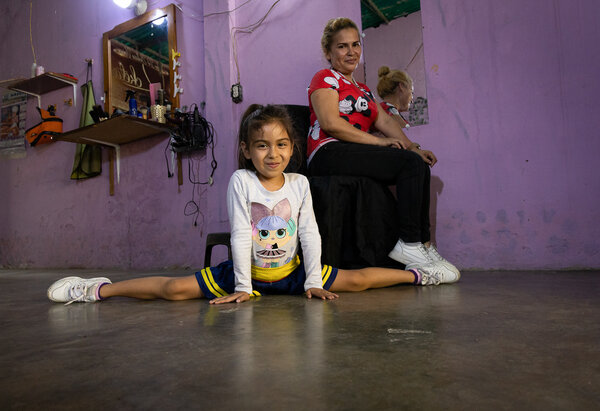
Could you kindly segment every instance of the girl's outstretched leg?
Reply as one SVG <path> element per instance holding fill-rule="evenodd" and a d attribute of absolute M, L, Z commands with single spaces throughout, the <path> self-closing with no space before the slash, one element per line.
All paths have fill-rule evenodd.
<path fill-rule="evenodd" d="M 451 264 L 445 261 L 437 261 L 429 263 L 423 264 L 418 263 L 414 264 L 409 264 L 406 268 L 409 270 L 402 270 L 372 267 L 355 270 L 339 270 L 336 278 L 329 290 L 333 292 L 344 291 L 361 291 L 372 288 L 381 288 L 401 284 L 428 285 L 438 285 L 444 283 L 453 283 L 459 281 L 460 277 L 460 272 Z"/>
<path fill-rule="evenodd" d="M 76 277 L 68 277 L 58 280 L 49 287 L 47 294 L 50 300 L 57 302 L 64 302 L 68 304 L 75 302 L 93 302 L 115 296 L 122 296 L 143 299 L 154 299 L 158 298 L 170 300 L 180 300 L 200 298 L 204 297 L 194 275 L 183 277 L 146 277 L 118 282 L 113 284 L 108 278 L 102 277 L 87 279 Z"/>
<path fill-rule="evenodd" d="M 110 284 L 104 284 L 99 291 L 99 295 L 101 299 L 117 296 L 121 296 L 142 299 L 152 299 L 183 300 L 200 298 L 203 296 L 195 275 L 182 277 L 166 277 L 158 276 L 133 279 Z"/>
<path fill-rule="evenodd" d="M 338 270 L 337 276 L 329 290 L 333 292 L 345 292 L 361 291 L 372 288 L 380 288 L 387 287 L 399 284 L 416 284 L 416 275 L 411 271 L 400 270 L 396 269 L 372 267 L 352 270 Z"/>

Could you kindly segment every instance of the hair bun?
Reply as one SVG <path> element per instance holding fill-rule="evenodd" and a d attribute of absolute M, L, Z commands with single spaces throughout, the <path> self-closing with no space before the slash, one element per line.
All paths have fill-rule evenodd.
<path fill-rule="evenodd" d="M 378 71 L 378 77 L 383 77 L 390 73 L 390 68 L 387 66 L 381 66 Z"/>

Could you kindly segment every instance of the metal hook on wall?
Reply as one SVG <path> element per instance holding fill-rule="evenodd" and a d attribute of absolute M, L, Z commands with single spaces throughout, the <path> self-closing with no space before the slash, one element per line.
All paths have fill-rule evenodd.
<path fill-rule="evenodd" d="M 183 88 L 180 88 L 175 85 L 173 94 L 173 98 L 175 98 L 176 97 L 178 93 L 183 93 Z"/>

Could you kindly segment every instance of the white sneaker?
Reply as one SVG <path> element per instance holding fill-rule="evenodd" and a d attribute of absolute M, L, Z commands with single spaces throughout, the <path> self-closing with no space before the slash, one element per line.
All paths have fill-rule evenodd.
<path fill-rule="evenodd" d="M 94 302 L 100 299 L 97 293 L 99 286 L 106 283 L 112 283 L 108 278 L 102 277 L 87 279 L 73 276 L 71 277 L 66 277 L 55 282 L 48 288 L 47 295 L 49 299 L 55 302 L 66 302 L 66 305 L 76 302 Z"/>
<path fill-rule="evenodd" d="M 392 259 L 406 265 L 418 263 L 420 264 L 424 264 L 433 262 L 426 248 L 421 242 L 416 245 L 410 245 L 399 239 L 393 250 L 387 255 Z"/>
<path fill-rule="evenodd" d="M 406 270 L 416 270 L 421 276 L 421 280 L 420 285 L 438 285 L 444 283 L 452 283 L 457 282 L 460 278 L 460 272 L 451 264 L 444 261 L 436 261 L 436 262 L 425 264 L 420 264 L 416 263 L 407 265 Z"/>
<path fill-rule="evenodd" d="M 431 244 L 426 249 L 430 257 L 433 262 L 443 262 L 451 266 L 454 271 L 458 272 L 458 269 L 451 263 L 439 254 L 439 253 L 435 245 Z"/>
<path fill-rule="evenodd" d="M 430 246 L 425 248 L 427 249 L 428 254 L 432 261 L 442 261 L 447 262 L 447 260 L 439 254 L 438 250 L 434 244 L 430 244 Z"/>

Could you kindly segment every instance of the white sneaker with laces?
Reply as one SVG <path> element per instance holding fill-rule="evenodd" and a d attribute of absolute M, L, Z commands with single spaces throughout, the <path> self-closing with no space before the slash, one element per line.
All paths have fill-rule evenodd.
<path fill-rule="evenodd" d="M 421 276 L 421 280 L 420 285 L 438 285 L 444 283 L 452 283 L 457 282 L 460 278 L 460 272 L 451 264 L 444 261 L 437 261 L 432 263 L 422 264 L 415 263 L 407 265 L 406 270 L 416 270 Z"/>
<path fill-rule="evenodd" d="M 94 302 L 100 300 L 97 291 L 100 285 L 107 283 L 112 283 L 108 278 L 102 277 L 87 279 L 74 276 L 70 277 L 66 277 L 55 282 L 48 288 L 47 295 L 49 299 L 55 302 L 64 302 L 68 305 L 74 302 Z"/>
<path fill-rule="evenodd" d="M 417 263 L 424 264 L 433 262 L 426 247 L 422 243 L 410 244 L 405 243 L 403 240 L 399 239 L 393 250 L 387 255 L 392 259 L 406 265 Z"/>
<path fill-rule="evenodd" d="M 427 249 L 426 247 L 428 253 L 430 257 L 433 262 L 443 262 L 449 265 L 458 273 L 458 269 L 451 263 L 443 257 L 440 254 L 437 249 L 435 245 L 431 244 L 430 245 Z"/>
<path fill-rule="evenodd" d="M 430 257 L 432 261 L 441 261 L 448 262 L 445 258 L 441 256 L 436 247 L 434 244 L 430 244 L 430 246 L 426 247 L 428 254 Z"/>

